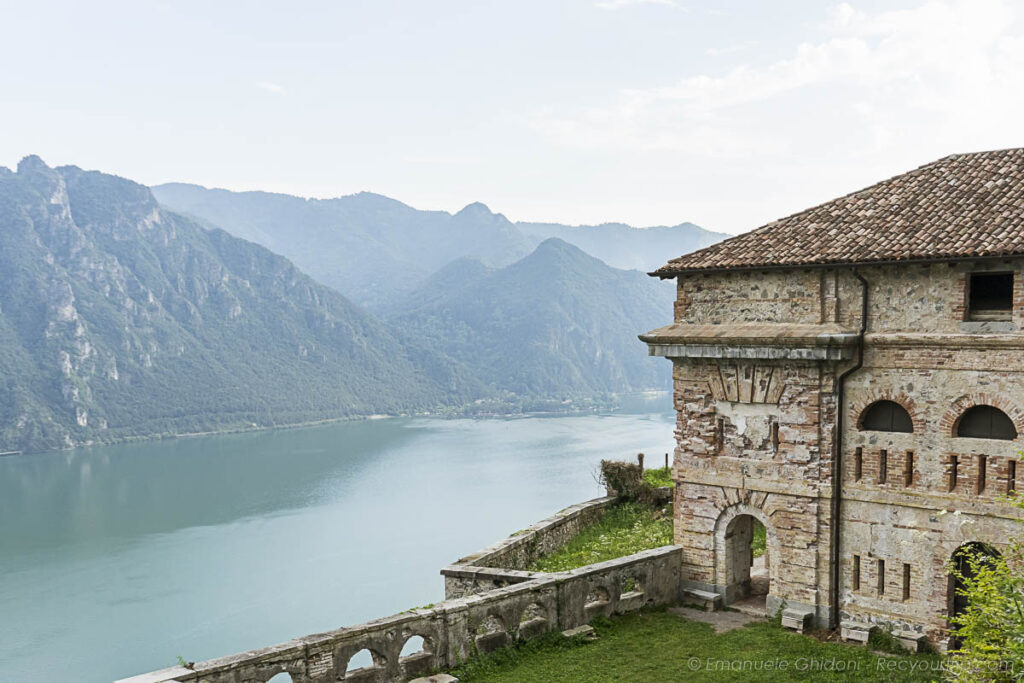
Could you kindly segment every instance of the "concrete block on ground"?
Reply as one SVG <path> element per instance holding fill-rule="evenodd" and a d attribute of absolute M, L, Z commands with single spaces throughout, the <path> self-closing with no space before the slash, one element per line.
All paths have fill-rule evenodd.
<path fill-rule="evenodd" d="M 582 636 L 586 639 L 596 639 L 597 635 L 593 627 L 589 625 L 583 625 L 578 627 L 564 631 L 563 630 L 563 635 L 568 638 L 573 638 L 578 636 Z"/>
<path fill-rule="evenodd" d="M 781 624 L 785 628 L 791 629 L 801 633 L 810 628 L 813 623 L 815 613 L 813 610 L 791 609 L 785 609 L 782 614 Z"/>
<path fill-rule="evenodd" d="M 852 621 L 843 621 L 841 624 L 841 638 L 846 641 L 857 642 L 863 644 L 867 644 L 870 638 L 871 632 L 878 627 L 868 623 Z"/>
<path fill-rule="evenodd" d="M 918 653 L 927 650 L 928 639 L 925 635 L 911 631 L 896 631 L 893 635 L 896 637 L 900 645 L 905 649 L 911 652 Z"/>

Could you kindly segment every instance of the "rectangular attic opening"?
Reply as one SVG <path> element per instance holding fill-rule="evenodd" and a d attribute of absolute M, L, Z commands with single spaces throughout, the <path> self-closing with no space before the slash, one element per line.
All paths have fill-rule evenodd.
<path fill-rule="evenodd" d="M 968 296 L 967 321 L 1011 321 L 1013 298 L 1013 273 L 973 273 L 969 275 L 968 286 Z"/>

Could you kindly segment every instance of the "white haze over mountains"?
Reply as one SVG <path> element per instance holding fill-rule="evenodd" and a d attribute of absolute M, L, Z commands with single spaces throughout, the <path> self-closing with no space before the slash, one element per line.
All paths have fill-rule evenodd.
<path fill-rule="evenodd" d="M 5 105 L 0 111 L 0 163 L 13 166 L 23 154 L 39 153 L 51 163 L 100 168 L 153 185 L 185 177 L 202 185 L 328 197 L 369 189 L 426 208 L 456 209 L 480 198 L 516 221 L 550 220 L 574 224 L 618 220 L 637 225 L 673 224 L 681 217 L 729 233 L 741 232 L 949 154 L 1024 145 L 1018 119 L 1024 93 L 1024 29 L 1021 4 L 1012 0 L 689 1 L 583 0 L 482 3 L 463 0 L 354 2 L 170 3 L 42 1 L 5 4 L 0 39 L 9 55 L 32 55 L 0 73 Z"/>
<path fill-rule="evenodd" d="M 152 187 L 156 199 L 168 208 L 257 243 L 289 258 L 312 277 L 334 288 L 360 304 L 379 310 L 398 303 L 431 275 L 458 258 L 474 258 L 491 267 L 504 267 L 531 253 L 542 241 L 556 236 L 615 268 L 650 271 L 676 256 L 707 246 L 727 236 L 689 223 L 640 229 L 621 224 L 570 226 L 553 223 L 514 223 L 480 203 L 472 203 L 455 214 L 439 211 L 420 211 L 393 199 L 368 192 L 324 201 L 262 192 L 239 193 L 179 183 Z"/>

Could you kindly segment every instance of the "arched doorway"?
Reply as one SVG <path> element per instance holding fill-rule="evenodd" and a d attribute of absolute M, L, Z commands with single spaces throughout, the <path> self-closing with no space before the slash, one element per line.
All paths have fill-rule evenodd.
<path fill-rule="evenodd" d="M 725 588 L 724 603 L 740 610 L 764 615 L 766 609 L 767 597 L 771 591 L 771 583 L 769 573 L 771 560 L 766 528 L 760 520 L 749 514 L 739 514 L 726 525 L 724 540 Z"/>
<path fill-rule="evenodd" d="M 956 627 L 955 618 L 966 612 L 969 606 L 969 597 L 963 594 L 965 582 L 973 578 L 979 562 L 982 566 L 1000 556 L 998 551 L 988 544 L 977 542 L 970 542 L 959 547 L 953 554 L 951 559 L 952 569 L 949 579 L 947 600 L 948 604 L 949 626 L 951 633 L 948 649 L 957 649 L 961 642 L 955 631 Z M 973 557 L 977 562 L 971 563 Z"/>

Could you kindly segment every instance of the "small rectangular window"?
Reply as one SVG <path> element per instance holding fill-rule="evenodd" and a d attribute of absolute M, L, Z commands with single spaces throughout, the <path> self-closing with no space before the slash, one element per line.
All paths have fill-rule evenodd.
<path fill-rule="evenodd" d="M 987 455 L 979 455 L 978 458 L 977 489 L 977 493 L 983 493 L 986 487 L 987 467 Z"/>
<path fill-rule="evenodd" d="M 1011 460 L 1008 462 L 1007 481 L 1007 494 L 1016 492 L 1016 474 L 1017 464 L 1016 460 Z"/>
<path fill-rule="evenodd" d="M 968 286 L 968 293 L 967 320 L 976 321 L 1011 320 L 1013 297 L 1013 273 L 973 273 L 969 275 Z"/>
<path fill-rule="evenodd" d="M 914 466 L 914 453 L 911 451 L 907 451 L 904 464 L 904 486 L 909 487 L 913 484 Z"/>
<path fill-rule="evenodd" d="M 879 453 L 879 468 L 878 479 L 880 484 L 885 484 L 887 480 L 887 450 L 882 449 Z"/>
<path fill-rule="evenodd" d="M 877 591 L 879 596 L 883 596 L 885 593 L 885 561 L 880 559 L 877 562 Z"/>
<path fill-rule="evenodd" d="M 902 599 L 905 601 L 910 599 L 911 575 L 911 564 L 903 563 L 903 577 L 902 584 L 903 594 Z"/>
<path fill-rule="evenodd" d="M 951 455 L 950 458 L 949 485 L 949 491 L 955 491 L 958 483 L 958 474 L 959 460 L 957 455 Z"/>
<path fill-rule="evenodd" d="M 716 425 L 716 452 L 720 455 L 724 449 L 724 431 L 725 427 L 723 418 L 718 418 Z"/>
<path fill-rule="evenodd" d="M 852 589 L 855 591 L 859 591 L 861 582 L 861 558 L 858 554 L 853 556 L 852 581 Z"/>
<path fill-rule="evenodd" d="M 774 421 L 773 421 L 771 425 L 771 440 L 773 451 L 777 453 L 779 449 L 780 442 L 779 431 L 779 423 Z"/>
<path fill-rule="evenodd" d="M 863 471 L 863 447 L 857 447 L 854 456 L 854 475 L 855 481 L 859 481 L 862 479 Z"/>

